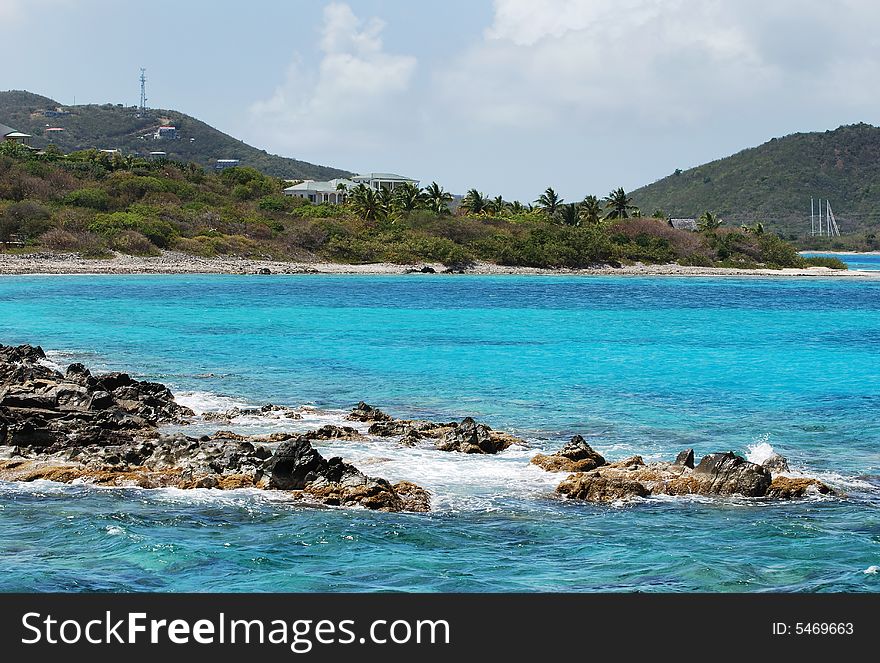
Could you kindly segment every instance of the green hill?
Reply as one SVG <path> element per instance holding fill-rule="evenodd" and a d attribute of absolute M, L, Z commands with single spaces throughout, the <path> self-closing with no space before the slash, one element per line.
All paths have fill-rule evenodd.
<path fill-rule="evenodd" d="M 689 170 L 679 171 L 656 182 L 632 192 L 633 200 L 646 214 L 658 208 L 673 217 L 695 217 L 709 209 L 723 218 L 728 226 L 762 221 L 767 228 L 791 238 L 804 238 L 810 235 L 810 197 L 829 199 L 842 234 L 848 236 L 860 235 L 862 239 L 876 232 L 880 223 L 880 128 L 863 123 L 841 127 L 832 131 L 793 134 Z"/>
<path fill-rule="evenodd" d="M 324 179 L 349 176 L 347 171 L 274 155 L 246 144 L 188 115 L 172 110 L 150 109 L 141 117 L 137 107 L 110 104 L 63 106 L 52 99 L 24 91 L 0 91 L 0 122 L 33 136 L 31 145 L 42 148 L 52 143 L 65 153 L 85 149 L 119 149 L 125 154 L 147 155 L 153 151 L 165 151 L 169 159 L 213 167 L 218 159 L 239 159 L 242 166 L 250 166 L 274 177 Z M 156 139 L 152 137 L 159 126 L 174 126 L 178 131 L 178 139 Z M 62 128 L 64 131 L 46 131 L 51 128 Z M 63 114 L 53 113 L 58 108 L 62 108 Z"/>

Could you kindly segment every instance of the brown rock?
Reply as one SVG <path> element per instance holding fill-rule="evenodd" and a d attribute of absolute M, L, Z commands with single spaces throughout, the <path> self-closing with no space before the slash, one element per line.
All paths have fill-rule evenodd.
<path fill-rule="evenodd" d="M 572 474 L 557 487 L 556 492 L 573 499 L 605 503 L 636 498 L 643 498 L 649 496 L 649 491 L 642 483 L 619 476 L 604 476 L 598 471 L 587 473 L 580 473 Z"/>
<path fill-rule="evenodd" d="M 365 422 L 388 421 L 392 421 L 391 417 L 380 410 L 361 401 L 358 404 L 347 417 L 349 420 Z"/>
<path fill-rule="evenodd" d="M 392 485 L 395 491 L 401 499 L 403 503 L 403 510 L 410 512 L 429 512 L 431 508 L 431 500 L 429 492 L 416 484 L 406 481 L 401 481 Z"/>
<path fill-rule="evenodd" d="M 582 436 L 576 435 L 559 451 L 551 455 L 538 454 L 532 458 L 530 462 L 550 472 L 585 472 L 606 464 L 606 460 L 587 443 Z"/>
<path fill-rule="evenodd" d="M 814 492 L 820 494 L 834 494 L 834 491 L 828 486 L 819 480 L 812 478 L 794 478 L 782 476 L 774 477 L 766 494 L 766 496 L 770 498 L 791 500 L 789 499 L 803 498 L 807 493 Z"/>

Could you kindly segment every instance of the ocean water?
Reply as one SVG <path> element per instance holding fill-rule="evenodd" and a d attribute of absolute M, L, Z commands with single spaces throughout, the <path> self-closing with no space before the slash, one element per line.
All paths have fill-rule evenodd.
<path fill-rule="evenodd" d="M 308 428 L 340 420 L 362 398 L 396 416 L 448 420 L 468 415 L 528 439 L 529 445 L 482 457 L 398 447 L 392 440 L 326 443 L 318 448 L 326 455 L 342 455 L 372 475 L 415 481 L 432 491 L 435 509 L 431 514 L 384 514 L 355 509 L 309 508 L 275 492 L 112 489 L 50 483 L 0 484 L 0 591 L 806 591 L 880 591 L 880 284 L 843 279 L 411 276 L 25 276 L 0 278 L 0 343 L 40 343 L 60 366 L 75 361 L 167 383 L 198 412 L 269 402 L 302 408 L 304 419 L 292 423 L 252 416 L 221 427 L 251 432 Z M 669 459 L 688 446 L 702 453 L 731 449 L 757 460 L 772 448 L 789 458 L 793 471 L 821 477 L 845 494 L 787 503 L 743 499 L 657 498 L 605 507 L 560 500 L 552 493 L 561 476 L 528 465 L 534 452 L 555 450 L 577 432 L 611 461 L 639 453 L 648 460 Z M 197 422 L 194 433 L 213 428 Z"/>
<path fill-rule="evenodd" d="M 864 270 L 873 271 L 880 270 L 880 254 L 872 253 L 836 253 L 832 254 L 816 252 L 805 252 L 801 254 L 805 257 L 834 257 L 838 258 L 847 264 L 848 268 L 852 270 Z"/>

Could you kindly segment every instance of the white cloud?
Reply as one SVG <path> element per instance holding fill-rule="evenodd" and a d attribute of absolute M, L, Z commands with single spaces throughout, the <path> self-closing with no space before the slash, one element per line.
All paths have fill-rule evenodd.
<path fill-rule="evenodd" d="M 876 3 L 854 0 L 843 3 L 805 3 L 793 0 L 726 0 L 542 0 L 494 0 L 495 16 L 483 39 L 446 70 L 437 74 L 444 98 L 468 99 L 460 120 L 475 127 L 535 129 L 551 125 L 583 123 L 618 124 L 625 118 L 643 128 L 664 128 L 701 122 L 746 104 L 759 104 L 786 94 L 782 102 L 795 109 L 813 95 L 820 85 L 839 90 L 840 72 L 851 67 L 864 75 L 880 73 L 880 52 L 870 27 L 880 14 Z"/>
<path fill-rule="evenodd" d="M 380 144 L 399 129 L 404 116 L 402 96 L 408 89 L 417 65 L 416 57 L 386 53 L 381 36 L 385 23 L 377 18 L 366 20 L 357 17 L 347 4 L 333 3 L 324 9 L 320 43 L 321 59 L 317 66 L 309 66 L 298 54 L 289 65 L 284 82 L 277 87 L 270 98 L 251 104 L 250 113 L 260 126 L 259 132 L 276 146 L 301 155 L 319 147 L 326 156 L 343 145 L 349 150 L 368 149 Z"/>

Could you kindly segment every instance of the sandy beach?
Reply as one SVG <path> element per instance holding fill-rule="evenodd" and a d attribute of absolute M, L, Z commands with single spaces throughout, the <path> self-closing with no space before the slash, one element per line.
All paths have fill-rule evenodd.
<path fill-rule="evenodd" d="M 417 273 L 427 266 L 439 273 L 447 272 L 447 267 L 439 263 L 421 263 L 410 265 L 379 263 L 356 265 L 322 262 L 284 262 L 233 257 L 204 258 L 173 251 L 166 251 L 155 257 L 141 257 L 118 254 L 106 259 L 87 259 L 76 254 L 62 253 L 0 254 L 0 275 L 41 274 L 45 275 L 104 274 L 124 275 L 153 274 L 329 274 L 389 275 Z M 583 269 L 547 269 L 505 266 L 479 262 L 465 268 L 464 273 L 490 275 L 562 275 L 685 276 L 820 277 L 869 279 L 880 279 L 880 271 L 833 270 L 825 267 L 750 270 L 744 269 L 681 266 L 676 264 L 658 265 L 644 265 L 640 263 L 617 268 L 606 266 Z"/>

